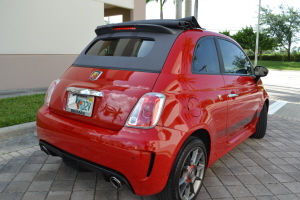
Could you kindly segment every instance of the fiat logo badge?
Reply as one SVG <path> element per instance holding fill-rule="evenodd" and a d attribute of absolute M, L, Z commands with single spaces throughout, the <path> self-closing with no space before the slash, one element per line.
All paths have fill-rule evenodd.
<path fill-rule="evenodd" d="M 95 81 L 96 80 L 101 76 L 102 72 L 103 71 L 93 71 L 90 76 L 90 80 Z"/>

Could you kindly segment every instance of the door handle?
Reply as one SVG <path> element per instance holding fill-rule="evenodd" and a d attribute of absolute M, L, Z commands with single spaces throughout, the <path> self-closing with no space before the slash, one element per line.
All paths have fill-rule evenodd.
<path fill-rule="evenodd" d="M 229 98 L 233 98 L 238 96 L 238 94 L 228 94 L 227 98 L 228 97 Z"/>

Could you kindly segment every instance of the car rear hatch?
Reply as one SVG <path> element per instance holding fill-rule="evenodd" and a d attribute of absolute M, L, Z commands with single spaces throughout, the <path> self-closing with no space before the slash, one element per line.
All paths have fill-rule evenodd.
<path fill-rule="evenodd" d="M 159 74 L 158 73 L 140 72 L 107 69 L 89 68 L 71 66 L 61 79 L 51 97 L 50 111 L 63 116 L 79 121 L 111 129 L 118 130 L 122 127 L 135 104 L 143 94 L 150 92 Z M 90 78 L 94 73 L 102 72 L 101 76 L 96 81 L 91 81 Z"/>
<path fill-rule="evenodd" d="M 87 46 L 61 78 L 52 94 L 49 106 L 51 112 L 82 122 L 114 130 L 120 130 L 124 125 L 133 108 L 139 99 L 146 93 L 151 92 L 154 85 L 164 64 L 170 50 L 174 42 L 182 30 L 170 28 L 163 26 L 150 24 L 140 25 L 124 23 L 121 24 L 104 26 L 96 28 L 97 37 Z"/>

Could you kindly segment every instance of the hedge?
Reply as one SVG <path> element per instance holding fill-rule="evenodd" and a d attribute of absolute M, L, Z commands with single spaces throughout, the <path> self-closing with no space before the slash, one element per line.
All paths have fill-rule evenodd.
<path fill-rule="evenodd" d="M 261 60 L 276 61 L 288 61 L 288 56 L 286 55 L 263 55 L 261 59 L 259 58 L 257 59 Z M 291 61 L 298 62 L 300 62 L 300 54 L 296 54 L 298 55 L 291 55 Z M 249 56 L 250 60 L 254 60 L 254 56 Z"/>

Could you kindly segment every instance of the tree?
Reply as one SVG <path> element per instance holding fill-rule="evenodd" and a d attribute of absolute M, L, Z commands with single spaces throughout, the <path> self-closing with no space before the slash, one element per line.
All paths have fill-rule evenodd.
<path fill-rule="evenodd" d="M 260 58 L 260 60 L 262 56 L 265 51 L 274 49 L 274 48 L 278 47 L 278 44 L 275 38 L 270 37 L 265 31 L 259 33 L 259 42 L 258 51 Z"/>
<path fill-rule="evenodd" d="M 230 32 L 231 31 L 225 30 L 227 31 L 218 32 L 221 34 L 225 35 L 229 37 L 231 37 Z"/>
<path fill-rule="evenodd" d="M 198 0 L 195 0 L 194 5 L 194 16 L 196 19 L 197 21 L 198 19 Z"/>
<path fill-rule="evenodd" d="M 295 45 L 291 50 L 291 54 L 294 55 L 298 54 L 297 47 Z"/>
<path fill-rule="evenodd" d="M 185 0 L 185 17 L 188 17 L 192 15 L 192 0 Z"/>
<path fill-rule="evenodd" d="M 299 41 L 299 39 L 296 35 L 300 30 L 300 10 L 298 9 L 295 10 L 293 7 L 286 7 L 282 5 L 280 6 L 279 6 L 281 13 L 279 14 L 275 14 L 272 12 L 274 11 L 269 8 L 261 8 L 262 11 L 261 22 L 262 25 L 266 26 L 265 30 L 270 36 L 274 37 L 279 44 L 287 50 L 288 54 L 288 59 L 290 62 L 291 58 L 291 47 L 292 43 Z"/>
<path fill-rule="evenodd" d="M 242 28 L 242 30 L 239 30 L 236 34 L 231 36 L 234 39 L 241 45 L 243 49 L 254 51 L 255 50 L 255 46 L 256 34 L 254 31 L 253 27 L 247 27 L 246 25 L 246 28 Z M 278 46 L 276 41 L 275 39 L 270 37 L 266 32 L 260 32 L 259 35 L 260 41 L 258 49 L 258 52 L 260 56 L 261 57 L 264 51 L 273 49 L 274 48 Z M 224 34 L 225 32 L 225 36 L 227 32 L 226 31 L 222 33 Z M 230 36 L 229 33 L 228 31 L 228 36 Z"/>
<path fill-rule="evenodd" d="M 104 20 L 104 23 L 105 25 L 110 24 L 109 18 L 108 20 Z"/>
<path fill-rule="evenodd" d="M 176 19 L 178 19 L 182 18 L 182 0 L 176 0 L 175 4 L 176 2 Z"/>
<path fill-rule="evenodd" d="M 240 30 L 234 35 L 231 37 L 234 39 L 241 45 L 243 49 L 248 49 L 255 50 L 255 46 L 256 34 L 255 35 L 253 27 L 247 27 L 246 25 L 246 28 L 242 28 L 242 30 Z"/>
<path fill-rule="evenodd" d="M 167 0 L 146 0 L 146 3 L 152 2 L 153 1 L 158 2 L 159 1 L 160 7 L 160 19 L 163 19 L 163 8 L 164 4 L 168 1 Z"/>

